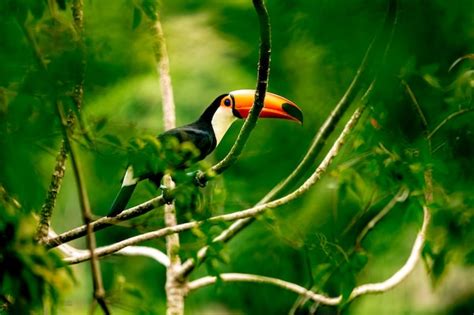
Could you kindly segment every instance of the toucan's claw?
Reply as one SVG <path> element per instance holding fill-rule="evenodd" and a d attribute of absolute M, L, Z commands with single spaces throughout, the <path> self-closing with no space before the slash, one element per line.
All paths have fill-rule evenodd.
<path fill-rule="evenodd" d="M 208 180 L 206 176 L 205 177 L 205 173 L 199 170 L 198 170 L 195 175 L 194 177 L 194 181 L 196 185 L 202 188 L 204 188 L 207 184 Z"/>
<path fill-rule="evenodd" d="M 198 171 L 188 172 L 186 175 L 192 178 L 192 182 L 197 186 L 202 188 L 206 186 L 208 181 L 207 177 L 206 177 L 204 172 L 200 170 L 196 170 Z"/>

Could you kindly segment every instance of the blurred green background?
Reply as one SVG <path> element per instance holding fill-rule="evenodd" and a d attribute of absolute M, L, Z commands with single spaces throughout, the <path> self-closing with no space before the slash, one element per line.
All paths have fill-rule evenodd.
<path fill-rule="evenodd" d="M 320 183 L 297 201 L 266 214 L 196 270 L 192 278 L 222 272 L 243 272 L 278 277 L 330 295 L 347 294 L 357 284 L 385 280 L 405 262 L 422 221 L 423 173 L 428 167 L 433 169 L 435 199 L 432 220 L 422 260 L 406 281 L 386 294 L 364 296 L 341 308 L 302 304 L 295 313 L 338 314 L 471 314 L 474 309 L 474 213 L 473 178 L 474 143 L 472 111 L 448 121 L 432 138 L 432 154 L 428 149 L 425 130 L 402 81 L 409 85 L 423 111 L 431 131 L 451 113 L 473 107 L 473 57 L 465 58 L 448 70 L 457 59 L 474 52 L 474 2 L 467 0 L 453 2 L 437 1 L 400 1 L 399 14 L 392 43 L 370 105 L 355 132 Z M 92 292 L 88 263 L 63 268 L 55 255 L 32 242 L 36 222 L 31 213 L 38 213 L 45 198 L 62 136 L 53 101 L 60 96 L 68 107 L 73 85 L 81 79 L 81 59 L 71 15 L 71 1 L 0 0 L 0 184 L 2 189 L 0 223 L 0 280 L 2 300 L 8 295 L 35 314 L 55 305 L 58 314 L 84 314 L 89 310 Z M 304 126 L 282 121 L 260 120 L 237 164 L 209 184 L 202 194 L 200 209 L 191 209 L 183 202 L 178 216 L 181 222 L 250 207 L 293 170 L 307 149 L 315 133 L 349 85 L 372 38 L 382 27 L 388 1 L 274 1 L 267 2 L 272 28 L 272 60 L 269 90 L 293 100 L 305 112 Z M 151 0 L 84 1 L 86 67 L 82 116 L 83 128 L 75 128 L 92 208 L 96 216 L 105 216 L 117 190 L 127 161 L 127 142 L 139 135 L 163 132 L 160 89 L 152 45 L 149 19 L 143 10 L 154 4 Z M 167 43 L 179 125 L 193 121 L 216 96 L 232 90 L 255 87 L 258 52 L 258 24 L 251 1 L 233 0 L 225 1 L 163 1 L 159 9 Z M 146 258 L 113 256 L 100 260 L 105 285 L 113 314 L 161 314 L 165 311 L 165 268 Z M 287 314 L 299 299 L 292 293 L 262 284 L 220 283 L 189 295 L 186 299 L 186 314 Z M 59 233 L 82 224 L 73 174 L 69 164 L 51 226 Z M 99 246 L 163 226 L 161 208 L 120 226 L 97 232 Z M 365 225 L 390 200 L 402 185 L 411 191 L 408 200 L 401 200 L 356 249 L 355 239 Z M 183 258 L 190 257 L 223 228 L 215 227 L 181 234 Z M 212 156 L 203 163 L 209 166 L 226 155 L 242 123 L 236 123 Z M 151 184 L 142 183 L 132 201 L 133 205 L 159 194 Z M 38 54 L 47 63 L 48 75 L 38 65 Z M 164 250 L 164 239 L 146 243 Z M 85 249 L 84 240 L 71 243 Z M 93 141 L 85 141 L 84 130 Z"/>

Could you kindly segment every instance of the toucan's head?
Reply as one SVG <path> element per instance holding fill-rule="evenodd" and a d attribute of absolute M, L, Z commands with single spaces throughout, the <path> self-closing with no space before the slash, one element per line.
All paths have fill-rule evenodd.
<path fill-rule="evenodd" d="M 255 90 L 248 89 L 238 90 L 218 96 L 202 116 L 201 119 L 211 120 L 212 125 L 217 141 L 220 141 L 232 123 L 238 119 L 246 119 L 254 102 Z M 303 123 L 303 115 L 298 106 L 289 100 L 281 96 L 268 92 L 265 96 L 264 104 L 259 116 L 261 118 L 270 118 L 285 119 Z"/>

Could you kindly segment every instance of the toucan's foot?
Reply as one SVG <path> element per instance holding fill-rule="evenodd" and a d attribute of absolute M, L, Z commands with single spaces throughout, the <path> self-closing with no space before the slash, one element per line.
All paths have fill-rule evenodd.
<path fill-rule="evenodd" d="M 191 172 L 187 174 L 188 176 L 192 177 L 193 181 L 194 184 L 199 187 L 203 187 L 202 188 L 206 186 L 208 181 L 206 175 L 205 177 L 205 173 L 200 170 L 196 170 L 198 171 Z"/>

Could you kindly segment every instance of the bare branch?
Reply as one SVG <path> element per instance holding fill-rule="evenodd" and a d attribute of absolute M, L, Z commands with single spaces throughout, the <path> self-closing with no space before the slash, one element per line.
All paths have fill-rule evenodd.
<path fill-rule="evenodd" d="M 86 240 L 89 251 L 89 255 L 91 256 L 91 266 L 95 299 L 103 310 L 104 314 L 110 314 L 108 307 L 105 300 L 105 292 L 103 285 L 99 262 L 95 253 L 96 243 L 95 236 L 92 228 L 90 224 L 92 220 L 92 214 L 86 188 L 82 173 L 80 162 L 70 139 L 72 132 L 71 125 L 67 122 L 62 108 L 62 104 L 58 101 L 57 104 L 58 114 L 59 114 L 64 132 L 64 140 L 71 157 L 71 162 L 75 177 L 78 191 L 83 221 L 87 229 Z"/>
<path fill-rule="evenodd" d="M 132 256 L 140 256 L 147 257 L 151 258 L 165 267 L 169 266 L 169 260 L 168 256 L 159 250 L 155 248 L 146 246 L 128 246 L 116 252 L 115 255 Z M 88 253 L 90 251 L 86 250 L 78 249 L 67 244 L 62 244 L 56 247 L 61 252 L 64 257 L 71 258 L 78 257 Z M 49 230 L 49 237 L 56 237 L 57 235 L 53 230 Z"/>
<path fill-rule="evenodd" d="M 60 150 L 56 158 L 56 162 L 54 170 L 48 190 L 46 198 L 42 206 L 40 214 L 40 221 L 38 225 L 36 235 L 36 239 L 40 242 L 47 242 L 47 237 L 50 226 L 50 222 L 52 215 L 54 209 L 56 204 L 56 200 L 61 188 L 62 181 L 64 177 L 66 168 L 67 151 L 66 146 L 64 141 L 62 141 Z"/>
<path fill-rule="evenodd" d="M 358 236 L 356 240 L 356 247 L 360 247 L 362 241 L 371 229 L 373 229 L 377 223 L 385 217 L 397 203 L 405 201 L 409 194 L 409 190 L 405 187 L 401 187 L 397 193 L 385 206 L 380 212 L 371 219 Z"/>
<path fill-rule="evenodd" d="M 181 264 L 181 260 L 179 254 L 180 247 L 179 234 L 175 233 L 166 236 L 166 245 L 167 255 L 171 261 L 167 268 L 165 289 L 167 301 L 167 314 L 172 315 L 184 314 L 184 298 L 185 292 L 183 283 L 180 278 L 177 277 L 177 272 L 180 268 Z M 173 227 L 177 225 L 176 211 L 174 201 L 170 204 L 165 204 L 164 219 L 166 227 Z M 170 175 L 164 175 L 163 182 L 167 189 L 173 189 L 175 185 Z"/>
<path fill-rule="evenodd" d="M 468 108 L 462 109 L 453 113 L 449 115 L 442 121 L 428 134 L 427 138 L 430 139 L 447 123 L 451 120 L 457 117 L 465 114 L 474 111 L 474 107 L 470 107 L 472 108 Z"/>
<path fill-rule="evenodd" d="M 411 102 L 415 108 L 416 111 L 422 123 L 425 132 L 428 133 L 429 128 L 427 120 L 415 95 L 413 91 L 406 81 L 402 79 L 402 84 L 405 86 L 406 92 L 410 98 Z"/>
<path fill-rule="evenodd" d="M 78 44 L 80 51 L 80 62 L 79 79 L 77 83 L 75 84 L 73 94 L 73 99 L 76 107 L 78 111 L 81 109 L 83 101 L 84 85 L 86 62 L 85 52 L 84 35 L 84 25 L 83 0 L 74 0 L 71 7 L 75 30 L 78 37 Z"/>
<path fill-rule="evenodd" d="M 169 67 L 169 59 L 159 14 L 156 10 L 156 18 L 153 22 L 153 43 L 158 72 L 160 76 L 160 84 L 162 96 L 163 110 L 163 118 L 165 130 L 171 129 L 175 127 L 176 123 L 175 107 Z M 166 248 L 170 263 L 167 267 L 167 271 L 165 288 L 167 301 L 167 314 L 172 315 L 184 314 L 184 290 L 183 283 L 176 277 L 176 270 L 179 270 L 181 263 L 179 252 L 180 247 L 179 234 L 175 233 L 166 236 Z M 176 211 L 174 201 L 169 204 L 165 204 L 164 211 L 164 219 L 166 227 L 173 227 L 177 225 Z M 167 190 L 172 190 L 176 187 L 170 175 L 163 176 L 163 183 Z"/>
<path fill-rule="evenodd" d="M 296 284 L 279 279 L 257 275 L 237 273 L 224 273 L 219 275 L 219 279 L 225 282 L 246 282 L 270 284 L 291 291 L 308 298 L 316 302 L 328 305 L 338 305 L 342 299 L 341 297 L 337 297 L 333 298 L 312 292 L 312 291 Z M 207 276 L 188 283 L 188 288 L 190 292 L 209 285 L 213 284 L 217 281 L 217 277 L 213 276 Z"/>
<path fill-rule="evenodd" d="M 474 60 L 474 54 L 472 53 L 470 54 L 465 55 L 461 57 L 460 57 L 454 61 L 451 65 L 448 70 L 448 72 L 452 71 L 453 69 L 457 65 L 462 61 L 466 59 L 469 59 Z"/>
<path fill-rule="evenodd" d="M 170 261 L 167 255 L 155 248 L 146 246 L 129 246 L 120 250 L 115 253 L 116 254 L 127 256 L 141 256 L 148 257 L 153 259 L 162 265 L 166 267 L 170 266 Z"/>
<path fill-rule="evenodd" d="M 114 217 L 103 217 L 97 220 L 90 223 L 90 225 L 94 231 L 100 230 L 112 225 L 118 224 L 120 222 L 139 216 L 148 212 L 164 204 L 164 199 L 162 196 L 158 196 L 139 205 L 135 206 L 123 211 L 118 215 Z M 45 242 L 48 247 L 52 248 L 75 239 L 79 238 L 87 234 L 87 229 L 86 225 L 81 225 L 83 226 L 78 227 L 54 237 L 49 237 Z"/>
<path fill-rule="evenodd" d="M 166 130 L 174 128 L 176 124 L 175 106 L 172 86 L 169 65 L 169 59 L 167 51 L 166 42 L 164 36 L 163 31 L 158 12 L 156 12 L 156 18 L 152 22 L 152 30 L 154 54 L 157 65 L 157 71 L 160 77 L 160 86 L 162 95 L 164 128 Z"/>
<path fill-rule="evenodd" d="M 383 282 L 366 284 L 356 287 L 351 294 L 350 299 L 354 299 L 357 297 L 365 294 L 386 292 L 402 282 L 414 269 L 421 255 L 421 253 L 425 241 L 427 228 L 430 221 L 430 214 L 428 206 L 423 206 L 423 210 L 424 214 L 422 227 L 416 238 L 409 257 L 404 265 L 395 273 L 389 278 Z"/>

